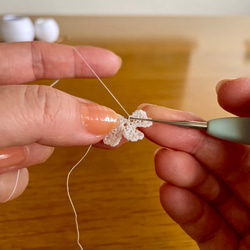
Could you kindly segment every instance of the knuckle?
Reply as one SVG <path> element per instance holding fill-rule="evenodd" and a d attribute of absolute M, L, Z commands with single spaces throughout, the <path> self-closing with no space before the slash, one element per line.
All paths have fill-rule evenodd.
<path fill-rule="evenodd" d="M 38 127 L 45 124 L 49 124 L 53 123 L 54 120 L 60 110 L 61 102 L 57 100 L 59 100 L 58 95 L 56 90 L 47 86 L 41 85 L 35 85 L 31 86 L 27 86 L 25 93 L 25 98 L 26 106 L 28 110 L 27 115 L 29 116 L 28 121 L 32 116 L 34 120 Z M 33 116 L 31 115 L 33 112 Z"/>
<path fill-rule="evenodd" d="M 39 45 L 39 43 L 33 42 L 35 43 L 31 43 L 31 48 L 32 66 L 33 72 L 35 79 L 40 79 L 44 77 L 45 77 L 45 66 L 43 58 L 41 49 Z"/>

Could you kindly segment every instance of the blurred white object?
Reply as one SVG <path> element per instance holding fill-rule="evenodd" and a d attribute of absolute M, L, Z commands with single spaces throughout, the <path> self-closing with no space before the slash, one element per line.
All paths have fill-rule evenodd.
<path fill-rule="evenodd" d="M 1 26 L 1 35 L 4 42 L 16 42 L 29 41 L 33 41 L 35 35 L 34 26 L 30 18 L 24 16 L 6 15 L 2 17 Z"/>
<path fill-rule="evenodd" d="M 56 21 L 52 18 L 37 18 L 35 22 L 35 26 L 36 38 L 39 40 L 49 42 L 54 42 L 58 39 L 60 30 L 59 31 L 59 27 Z"/>

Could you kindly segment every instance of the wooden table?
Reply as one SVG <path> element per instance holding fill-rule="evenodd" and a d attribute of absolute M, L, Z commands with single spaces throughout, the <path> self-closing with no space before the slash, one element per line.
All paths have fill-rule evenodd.
<path fill-rule="evenodd" d="M 104 81 L 129 112 L 133 112 L 140 103 L 146 102 L 194 112 L 207 119 L 227 115 L 216 103 L 215 85 L 221 79 L 249 75 L 250 53 L 250 18 L 246 17 L 206 18 L 192 17 L 56 17 L 61 29 L 60 43 L 71 44 L 85 44 L 99 46 L 113 50 L 123 58 L 123 66 L 117 75 Z M 78 212 L 79 225 L 81 233 L 81 241 L 85 249 L 101 250 L 138 249 L 150 250 L 161 249 L 174 249 L 191 250 L 198 249 L 196 245 L 165 213 L 161 207 L 158 195 L 160 181 L 154 172 L 153 153 L 157 146 L 145 140 L 137 143 L 128 143 L 117 149 L 109 151 L 93 148 L 87 157 L 73 173 L 70 182 L 72 197 Z M 79 249 L 76 243 L 76 232 L 73 213 L 66 194 L 66 176 L 71 167 L 78 161 L 85 151 L 86 147 L 57 148 L 53 156 L 44 164 L 30 168 L 30 185 L 22 197 L 1 206 L 0 227 L 0 249 L 26 250 L 35 249 L 59 250 Z M 72 94 L 87 98 L 122 112 L 110 96 L 96 80 L 74 79 L 76 80 L 62 80 L 56 87 Z M 40 84 L 48 84 L 52 81 L 41 81 Z"/>

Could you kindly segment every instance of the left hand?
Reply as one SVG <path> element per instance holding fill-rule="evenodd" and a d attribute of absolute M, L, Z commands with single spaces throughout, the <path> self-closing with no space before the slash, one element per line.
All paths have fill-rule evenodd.
<path fill-rule="evenodd" d="M 36 164 L 46 161 L 53 151 L 53 146 L 82 145 L 87 145 L 99 142 L 116 125 L 117 115 L 114 111 L 81 98 L 75 97 L 53 88 L 40 85 L 26 85 L 27 82 L 44 79 L 54 79 L 84 77 L 93 77 L 93 75 L 71 46 L 39 42 L 28 42 L 26 43 L 12 43 L 0 44 L 0 53 L 1 57 L 0 66 L 0 139 L 0 202 L 5 202 L 10 197 L 16 182 L 18 169 L 20 169 L 20 176 L 16 190 L 11 199 L 21 195 L 28 183 L 28 174 L 27 167 Z M 121 59 L 112 52 L 104 49 L 86 46 L 80 46 L 76 48 L 100 77 L 111 76 L 117 72 L 121 65 Z"/>

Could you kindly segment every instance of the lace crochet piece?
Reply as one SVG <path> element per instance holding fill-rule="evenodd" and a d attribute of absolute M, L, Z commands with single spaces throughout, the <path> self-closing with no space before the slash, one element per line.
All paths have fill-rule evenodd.
<path fill-rule="evenodd" d="M 148 119 L 146 112 L 142 110 L 136 110 L 136 111 L 132 113 L 132 115 L 127 118 L 123 117 L 124 116 L 119 116 L 119 121 L 117 127 L 114 128 L 111 132 L 107 134 L 103 141 L 104 143 L 113 147 L 117 146 L 121 140 L 123 136 L 129 141 L 135 142 L 136 141 L 141 140 L 144 138 L 144 134 L 136 128 L 141 127 L 145 128 L 148 127 L 152 126 L 152 121 L 145 121 L 133 119 L 130 119 L 130 117 L 137 118 L 141 118 Z"/>

